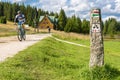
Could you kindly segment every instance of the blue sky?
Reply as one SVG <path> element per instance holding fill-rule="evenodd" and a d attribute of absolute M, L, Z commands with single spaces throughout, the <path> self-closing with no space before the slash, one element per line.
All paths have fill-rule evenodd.
<path fill-rule="evenodd" d="M 96 7 L 101 9 L 102 17 L 103 20 L 105 20 L 109 18 L 110 17 L 111 17 L 115 18 L 120 21 L 120 0 L 0 0 L 1 1 L 5 1 L 13 3 L 23 3 L 27 5 L 36 6 L 38 8 L 45 9 L 43 10 L 56 12 L 60 13 L 59 12 L 62 7 L 65 11 L 67 16 L 71 16 L 74 15 L 74 14 L 78 16 L 82 19 L 84 18 L 89 19 L 90 17 L 90 11 L 91 9 Z"/>

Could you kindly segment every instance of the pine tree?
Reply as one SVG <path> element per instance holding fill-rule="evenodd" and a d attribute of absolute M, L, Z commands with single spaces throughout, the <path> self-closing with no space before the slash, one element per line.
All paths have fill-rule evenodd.
<path fill-rule="evenodd" d="M 58 13 L 56 13 L 54 14 L 55 18 L 58 18 L 58 16 L 59 18 Z"/>
<path fill-rule="evenodd" d="M 120 21 L 118 21 L 116 27 L 116 31 L 120 32 Z"/>
<path fill-rule="evenodd" d="M 20 9 L 19 5 L 16 3 L 15 2 L 12 6 L 12 14 L 11 18 L 12 16 L 12 21 L 14 21 L 15 15 L 18 13 L 16 12 L 20 10 Z"/>
<path fill-rule="evenodd" d="M 75 32 L 80 33 L 81 31 L 81 22 L 80 18 L 75 16 L 74 14 L 71 18 L 68 18 L 68 20 L 64 30 L 67 32 Z"/>
<path fill-rule="evenodd" d="M 63 9 L 61 9 L 60 12 L 58 19 L 58 30 L 59 30 L 63 31 L 65 26 L 66 26 L 67 18 L 65 13 Z"/>
<path fill-rule="evenodd" d="M 10 4 L 8 4 L 8 8 L 7 15 L 7 20 L 12 21 L 12 15 L 11 17 L 12 13 L 12 5 Z"/>
<path fill-rule="evenodd" d="M 50 16 L 54 16 L 55 15 L 54 12 L 50 12 Z"/>
<path fill-rule="evenodd" d="M 32 21 L 33 19 L 32 15 L 33 11 L 32 13 L 32 8 L 29 4 L 27 7 L 26 14 L 27 12 L 26 19 L 27 23 L 31 26 L 32 25 Z"/>
<path fill-rule="evenodd" d="M 102 20 L 101 22 L 102 34 L 103 32 L 104 26 L 104 22 Z"/>
<path fill-rule="evenodd" d="M 71 32 L 73 26 L 72 21 L 71 17 L 70 19 L 69 17 L 66 25 L 64 29 L 65 32 Z"/>
<path fill-rule="evenodd" d="M 82 33 L 86 34 L 87 33 L 88 34 L 89 33 L 90 23 L 90 22 L 85 19 L 84 19 L 82 23 Z"/>
<path fill-rule="evenodd" d="M 108 34 L 112 37 L 114 37 L 115 32 L 117 24 L 117 23 L 116 19 L 112 18 L 110 20 L 109 18 L 109 23 L 110 21 L 108 28 Z"/>
<path fill-rule="evenodd" d="M 79 32 L 80 28 L 79 30 L 79 22 L 77 20 L 76 16 L 74 14 L 72 17 L 72 26 L 73 24 L 72 29 L 71 31 L 74 32 Z"/>
<path fill-rule="evenodd" d="M 77 27 L 78 25 L 76 21 L 77 21 L 76 18 L 76 16 L 74 14 L 71 19 L 72 23 L 71 22 L 72 26 L 71 32 L 77 32 Z"/>
<path fill-rule="evenodd" d="M 108 30 L 108 21 L 106 19 L 103 30 L 103 34 L 106 35 Z"/>
<path fill-rule="evenodd" d="M 4 12 L 3 9 L 3 4 L 4 3 L 0 2 L 0 16 L 4 16 L 3 13 Z"/>
<path fill-rule="evenodd" d="M 78 33 L 81 33 L 82 31 L 82 27 L 81 29 L 82 24 L 81 20 L 78 16 L 77 18 L 77 22 L 78 26 Z"/>

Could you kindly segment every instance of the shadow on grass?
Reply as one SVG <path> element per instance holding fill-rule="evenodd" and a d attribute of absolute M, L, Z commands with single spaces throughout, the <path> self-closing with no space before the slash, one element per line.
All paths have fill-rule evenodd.
<path fill-rule="evenodd" d="M 84 80 L 118 80 L 120 79 L 120 72 L 118 69 L 114 68 L 109 65 L 105 64 L 107 65 L 105 65 L 102 67 L 95 67 L 90 70 L 86 70 L 82 71 L 81 75 L 83 79 L 84 77 Z M 118 78 L 119 78 L 119 79 L 118 79 Z"/>

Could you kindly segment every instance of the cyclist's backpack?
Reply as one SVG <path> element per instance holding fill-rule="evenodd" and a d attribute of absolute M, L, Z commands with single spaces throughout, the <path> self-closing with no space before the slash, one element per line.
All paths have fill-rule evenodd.
<path fill-rule="evenodd" d="M 24 18 L 24 15 L 22 14 L 18 15 L 17 14 L 16 21 L 17 22 L 19 22 L 19 18 Z"/>
<path fill-rule="evenodd" d="M 16 22 L 19 22 L 18 17 L 16 18 Z"/>

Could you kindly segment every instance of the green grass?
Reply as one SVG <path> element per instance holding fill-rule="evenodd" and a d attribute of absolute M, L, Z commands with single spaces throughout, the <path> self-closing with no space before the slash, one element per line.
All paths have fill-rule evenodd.
<path fill-rule="evenodd" d="M 105 38 L 104 43 L 104 47 L 105 59 L 105 63 L 107 63 L 112 64 L 110 65 L 117 67 L 120 71 L 120 62 L 119 64 L 120 56 L 120 39 L 115 40 L 117 39 L 110 39 L 106 40 Z M 89 38 L 87 39 L 75 37 L 70 37 L 75 35 L 70 35 L 68 36 L 60 34 L 53 34 L 53 36 L 54 36 L 61 39 L 73 42 L 80 44 L 81 44 L 85 45 L 90 46 L 90 42 Z M 112 61 L 111 63 L 111 59 L 113 59 Z"/>
<path fill-rule="evenodd" d="M 118 68 L 120 71 L 120 61 L 119 63 L 120 57 L 120 41 L 118 40 L 106 40 L 108 41 L 104 41 L 104 45 L 105 57 L 105 62 L 106 62 L 112 66 Z"/>
<path fill-rule="evenodd" d="M 7 59 L 6 61 L 0 64 L 0 80 L 120 80 L 120 62 L 119 64 L 120 57 L 120 53 L 118 50 L 120 47 L 118 47 L 119 43 L 120 42 L 112 41 L 105 41 L 105 64 L 107 64 L 102 67 L 95 67 L 94 69 L 90 70 L 89 69 L 89 58 L 90 50 L 87 48 L 80 47 L 73 45 L 57 41 L 55 39 L 51 38 L 47 38 L 32 46 L 16 55 L 15 57 Z M 77 39 L 76 42 L 82 42 L 82 40 Z M 88 40 L 85 40 L 86 45 L 88 42 L 89 44 Z M 109 47 L 112 45 L 113 45 L 113 47 Z"/>
<path fill-rule="evenodd" d="M 84 37 L 80 37 L 81 35 L 79 35 L 77 34 L 77 36 L 73 36 L 76 35 L 76 34 L 69 34 L 68 32 L 66 36 L 66 33 L 63 34 L 60 34 L 60 33 L 55 33 L 51 35 L 55 37 L 63 40 L 70 41 L 70 42 L 74 42 L 79 44 L 82 44 L 87 46 L 90 46 L 90 42 L 89 41 L 90 41 L 89 38 L 88 39 L 84 39 Z M 82 35 L 82 36 L 84 36 Z"/>
<path fill-rule="evenodd" d="M 72 79 L 76 79 L 79 80 L 79 75 L 80 69 L 81 69 L 86 66 L 88 66 L 88 62 L 89 58 L 83 58 L 85 57 L 89 57 L 89 54 L 88 55 L 84 54 L 81 53 L 85 52 L 84 53 L 89 53 L 89 49 L 85 51 L 85 48 L 80 48 L 76 46 L 72 46 L 67 44 L 56 41 L 53 39 L 49 38 L 49 39 L 44 40 L 38 43 L 31 47 L 30 47 L 24 51 L 21 52 L 13 58 L 12 59 L 8 59 L 7 61 L 0 64 L 0 78 L 4 80 L 10 79 L 13 80 L 64 80 L 68 79 L 68 80 Z M 80 58 L 81 56 L 81 60 Z"/>

